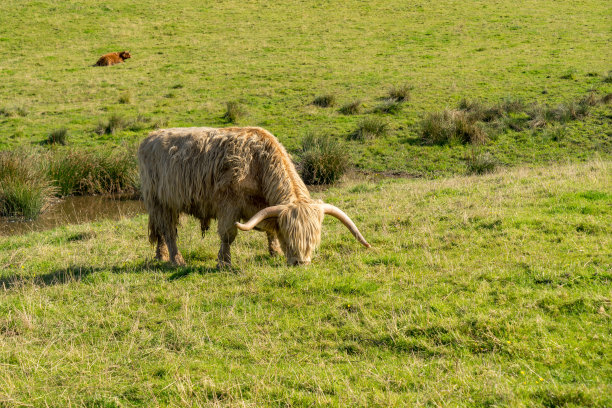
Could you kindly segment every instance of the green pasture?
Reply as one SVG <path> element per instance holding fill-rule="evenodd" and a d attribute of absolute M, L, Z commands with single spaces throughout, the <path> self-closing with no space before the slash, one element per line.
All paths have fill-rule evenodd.
<path fill-rule="evenodd" d="M 364 170 L 391 171 L 428 176 L 463 172 L 472 147 L 420 146 L 418 122 L 426 113 L 454 107 L 464 97 L 493 103 L 509 97 L 552 105 L 579 98 L 594 90 L 600 97 L 611 92 L 610 5 L 604 1 L 452 1 L 275 1 L 235 1 L 204 2 L 192 0 L 146 1 L 39 1 L 3 0 L 0 9 L 0 149 L 11 149 L 24 144 L 37 144 L 57 129 L 68 128 L 68 144 L 96 149 L 101 145 L 135 144 L 154 126 L 226 126 L 224 115 L 227 101 L 238 101 L 247 112 L 237 124 L 267 127 L 294 153 L 307 132 L 322 132 L 346 141 L 352 164 Z M 611 155 L 610 105 L 595 108 L 587 119 L 555 130 L 564 136 L 553 141 L 544 131 L 505 131 L 480 149 L 491 152 L 501 165 L 547 162 Z M 346 140 L 365 116 L 379 115 L 389 122 L 390 131 L 386 136 L 369 141 Z M 411 85 L 411 98 L 394 114 L 374 113 L 391 86 Z M 129 49 L 134 58 L 114 67 L 92 67 L 101 53 Z M 96 129 L 113 115 L 133 124 L 113 134 L 97 134 Z M 343 105 L 361 99 L 362 113 L 348 116 L 338 112 Z M 324 108 L 311 104 L 316 96 L 335 94 L 336 105 Z"/>
<path fill-rule="evenodd" d="M 431 180 L 373 179 L 344 182 L 315 196 L 340 207 L 351 215 L 373 247 L 366 251 L 336 219 L 325 219 L 321 246 L 309 267 L 286 267 L 284 259 L 268 257 L 264 233 L 241 233 L 233 247 L 233 270 L 215 270 L 219 240 L 215 232 L 201 239 L 198 223 L 185 217 L 179 230 L 179 246 L 189 266 L 175 269 L 153 260 L 154 250 L 147 242 L 146 216 L 62 227 L 49 231 L 0 238 L 0 407 L 195 407 L 210 406 L 253 407 L 365 406 L 394 407 L 608 407 L 612 404 L 611 367 L 612 173 L 610 161 L 591 161 L 583 164 L 514 169 L 488 175 Z"/>

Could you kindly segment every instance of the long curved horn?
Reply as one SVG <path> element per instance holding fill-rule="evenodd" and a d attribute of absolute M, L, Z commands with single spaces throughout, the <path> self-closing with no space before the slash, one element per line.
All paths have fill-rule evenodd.
<path fill-rule="evenodd" d="M 324 214 L 331 215 L 335 217 L 341 221 L 350 231 L 360 243 L 364 245 L 365 247 L 370 248 L 371 246 L 365 239 L 351 219 L 344 212 L 338 208 L 330 204 L 324 203 L 322 206 Z"/>
<path fill-rule="evenodd" d="M 248 222 L 244 224 L 237 222 L 235 223 L 236 227 L 243 231 L 248 231 L 252 229 L 263 220 L 267 218 L 274 217 L 278 216 L 282 210 L 287 206 L 284 205 L 279 205 L 275 206 L 267 207 L 254 214 Z"/>

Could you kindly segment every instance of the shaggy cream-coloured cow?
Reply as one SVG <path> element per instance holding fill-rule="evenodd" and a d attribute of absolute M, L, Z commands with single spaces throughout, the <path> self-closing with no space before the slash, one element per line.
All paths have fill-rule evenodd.
<path fill-rule="evenodd" d="M 207 230 L 211 219 L 218 218 L 218 232 L 222 242 L 218 256 L 218 266 L 231 265 L 230 247 L 237 234 L 237 229 L 248 231 L 255 228 L 266 232 L 271 255 L 279 254 L 282 247 L 289 265 L 309 264 L 313 250 L 319 245 L 323 216 L 328 214 L 338 218 L 364 246 L 370 247 L 350 218 L 337 207 L 312 199 L 285 149 L 273 135 L 264 129 L 254 127 L 234 128 L 174 128 L 154 131 L 141 143 L 138 153 L 143 198 L 149 214 L 149 238 L 152 244 L 157 244 L 156 257 L 161 260 L 169 260 L 178 266 L 186 264 L 176 246 L 177 226 L 180 213 L 191 214 L 200 220 L 202 233 Z M 249 220 L 242 225 L 239 220 Z"/>

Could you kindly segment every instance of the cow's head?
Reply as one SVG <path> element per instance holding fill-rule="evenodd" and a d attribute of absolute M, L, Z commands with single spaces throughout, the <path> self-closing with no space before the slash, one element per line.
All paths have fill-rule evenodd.
<path fill-rule="evenodd" d="M 131 55 L 129 51 L 123 51 L 119 53 L 119 57 L 123 60 L 125 60 L 131 58 Z"/>
<path fill-rule="evenodd" d="M 292 265 L 310 264 L 312 253 L 320 243 L 322 221 L 325 214 L 331 215 L 337 218 L 352 232 L 356 239 L 366 247 L 370 247 L 353 222 L 345 213 L 335 206 L 317 201 L 309 201 L 268 207 L 258 212 L 246 224 L 235 223 L 240 230 L 249 231 L 266 218 L 275 218 L 276 232 L 282 248 L 287 258 L 287 264 Z"/>

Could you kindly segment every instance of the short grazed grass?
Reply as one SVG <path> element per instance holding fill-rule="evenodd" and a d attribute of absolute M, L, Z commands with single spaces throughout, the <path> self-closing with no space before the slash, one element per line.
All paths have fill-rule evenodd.
<path fill-rule="evenodd" d="M 359 140 L 348 142 L 349 161 L 362 171 L 390 171 L 428 177 L 462 173 L 465 167 L 462 159 L 471 146 L 419 145 L 419 121 L 429 113 L 455 107 L 461 99 L 468 98 L 494 104 L 508 98 L 552 107 L 585 97 L 592 89 L 600 98 L 612 91 L 610 79 L 609 8 L 605 1 L 586 0 L 577 7 L 573 1 L 529 1 L 517 8 L 515 2 L 505 0 L 490 4 L 444 0 L 429 4 L 379 0 L 366 2 L 351 0 L 342 4 L 309 0 L 297 7 L 294 2 L 214 2 L 204 8 L 200 1 L 186 0 L 168 2 L 107 0 L 104 5 L 88 0 L 79 3 L 6 0 L 0 3 L 0 42 L 5 55 L 0 61 L 0 150 L 42 141 L 58 125 L 69 129 L 71 146 L 94 148 L 138 142 L 151 129 L 147 126 L 130 126 L 131 117 L 165 118 L 167 126 L 226 126 L 228 122 L 223 116 L 227 101 L 241 101 L 250 112 L 239 124 L 268 128 L 292 152 L 299 150 L 303 134 L 321 129 L 340 139 L 353 131 L 383 98 L 410 99 L 410 107 L 388 116 L 392 132 L 363 144 Z M 587 116 L 568 129 L 569 136 L 564 143 L 543 140 L 517 118 L 485 147 L 506 166 L 570 159 L 576 161 L 610 154 L 610 105 L 593 107 Z M 362 100 L 362 112 L 339 113 L 337 109 L 312 106 L 314 97 L 334 94 L 339 109 L 347 101 Z M 104 69 L 91 66 L 102 53 L 129 48 L 133 56 L 127 63 Z M 112 115 L 125 119 L 127 126 L 110 128 L 105 125 Z M 100 133 L 96 133 L 98 122 L 104 122 Z M 572 79 L 560 78 L 569 73 Z"/>
<path fill-rule="evenodd" d="M 154 252 L 146 240 L 146 216 L 65 227 L 0 240 L 0 405 L 131 407 L 196 406 L 378 406 L 382 407 L 473 406 L 610 406 L 610 350 L 612 211 L 612 162 L 594 161 L 580 164 L 515 169 L 476 177 L 459 177 L 433 180 L 371 179 L 352 181 L 314 195 L 345 210 L 353 219 L 374 248 L 365 251 L 336 219 L 325 219 L 321 246 L 309 267 L 288 268 L 283 260 L 268 257 L 263 233 L 240 233 L 234 246 L 234 269 L 219 271 L 214 268 L 219 241 L 215 233 L 202 239 L 198 224 L 187 217 L 179 229 L 179 245 L 189 266 L 175 269 L 151 260 Z"/>

